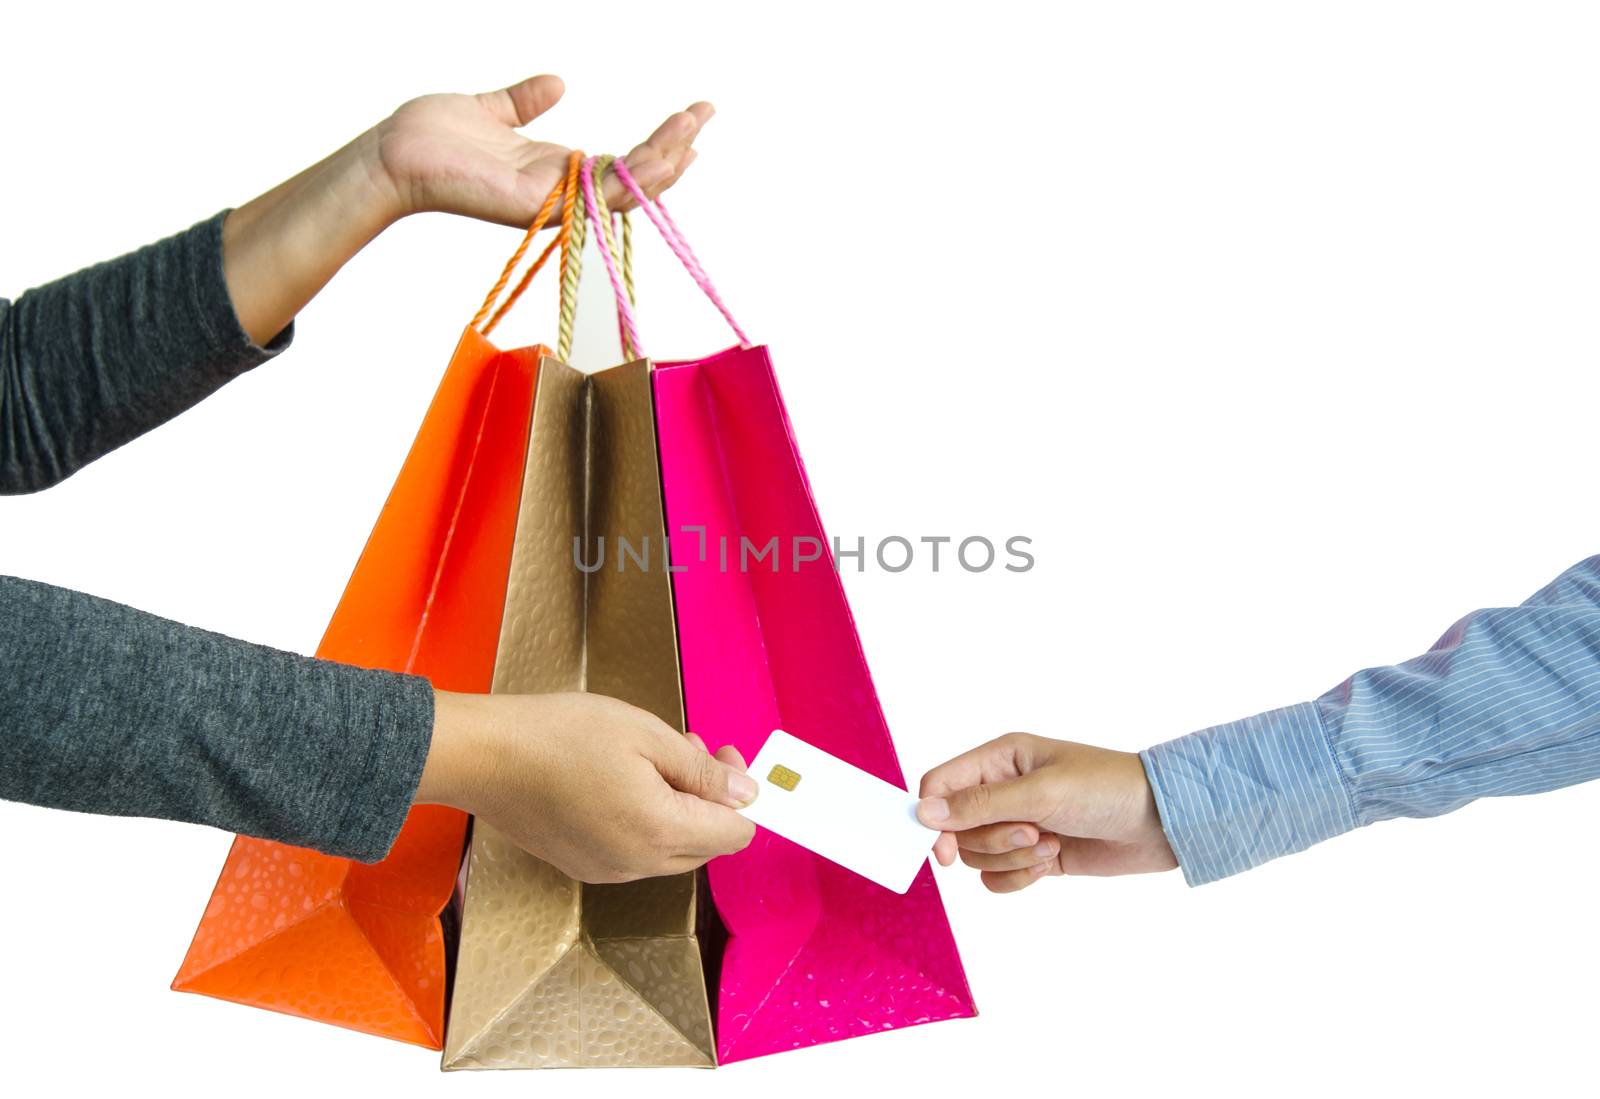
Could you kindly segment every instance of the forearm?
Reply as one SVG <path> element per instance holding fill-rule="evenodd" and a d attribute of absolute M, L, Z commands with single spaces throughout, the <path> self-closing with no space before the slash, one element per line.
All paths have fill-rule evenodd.
<path fill-rule="evenodd" d="M 287 345 L 293 318 L 348 260 L 387 226 L 408 213 L 430 209 L 522 227 L 562 176 L 569 149 L 523 138 L 517 132 L 561 97 L 560 81 L 537 77 L 481 96 L 433 95 L 411 101 L 333 154 L 240 208 L 145 249 L 31 291 L 13 305 L 0 298 L 0 494 L 38 491 L 177 414 Z M 670 117 L 627 158 L 637 180 L 651 194 L 670 186 L 693 156 L 689 145 L 712 109 L 702 102 Z M 613 178 L 607 200 L 627 206 L 627 196 Z"/>
<path fill-rule="evenodd" d="M 187 627 L 109 601 L 15 578 L 0 577 L 0 665 L 8 670 L 0 691 L 0 798 L 87 812 L 179 819 L 368 861 L 386 853 L 409 810 L 430 744 L 434 693 L 426 680 L 303 657 Z"/>
<path fill-rule="evenodd" d="M 265 342 L 282 330 L 348 260 L 402 214 L 399 199 L 378 163 L 375 131 L 368 131 L 340 150 L 229 214 L 223 230 L 226 282 L 240 323 L 256 342 Z"/>
<path fill-rule="evenodd" d="M 162 241 L 27 292 L 14 303 L 0 300 L 0 493 L 34 492 L 57 483 L 95 459 L 179 414 L 235 377 L 273 357 L 290 344 L 293 317 L 355 253 L 401 214 L 397 194 L 375 162 L 374 135 L 369 131 L 339 151 L 237 210 L 223 213 Z"/>
<path fill-rule="evenodd" d="M 224 277 L 223 214 L 161 241 L 25 293 L 14 304 L 0 299 L 0 494 L 38 491 L 62 480 L 90 462 L 183 411 L 240 374 L 264 362 L 289 346 L 293 330 L 283 329 L 269 345 L 256 342 L 239 326 Z"/>
<path fill-rule="evenodd" d="M 1536 793 L 1600 777 L 1600 557 L 1576 566 L 1520 607 L 1483 609 L 1458 622 L 1428 653 L 1404 664 L 1361 671 L 1319 699 L 1199 732 L 1142 753 L 1168 838 L 1191 885 L 1216 880 L 1363 825 L 1399 816 L 1424 817 L 1446 813 L 1479 797 Z"/>

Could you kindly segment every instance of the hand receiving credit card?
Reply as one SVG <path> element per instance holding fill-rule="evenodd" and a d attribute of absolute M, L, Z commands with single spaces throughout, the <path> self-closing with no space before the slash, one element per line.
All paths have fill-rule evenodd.
<path fill-rule="evenodd" d="M 907 893 L 939 835 L 916 820 L 917 796 L 900 789 L 780 730 L 774 730 L 748 769 L 760 789 L 755 801 L 740 811 L 754 823 L 899 894 Z"/>

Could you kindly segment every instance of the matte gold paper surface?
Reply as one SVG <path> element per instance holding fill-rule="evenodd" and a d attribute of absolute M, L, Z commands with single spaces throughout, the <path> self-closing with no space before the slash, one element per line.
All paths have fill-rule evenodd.
<path fill-rule="evenodd" d="M 697 932 L 697 874 L 615 885 L 582 885 L 516 847 L 487 824 L 475 822 L 469 853 L 461 940 L 443 1059 L 444 1069 L 714 1065 L 711 1020 Z M 527 465 L 494 680 L 495 694 L 589 690 L 625 699 L 683 731 L 683 709 L 659 480 L 649 368 L 642 360 L 589 376 L 547 357 L 540 366 Z M 583 561 L 591 568 L 604 545 L 604 566 L 586 574 L 574 558 L 574 538 L 581 538 Z"/>

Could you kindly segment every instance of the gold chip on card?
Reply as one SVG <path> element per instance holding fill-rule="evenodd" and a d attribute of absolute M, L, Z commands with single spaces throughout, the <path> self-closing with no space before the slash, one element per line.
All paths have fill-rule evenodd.
<path fill-rule="evenodd" d="M 787 791 L 794 791 L 801 778 L 800 774 L 782 765 L 774 765 L 768 776 L 768 782 Z"/>

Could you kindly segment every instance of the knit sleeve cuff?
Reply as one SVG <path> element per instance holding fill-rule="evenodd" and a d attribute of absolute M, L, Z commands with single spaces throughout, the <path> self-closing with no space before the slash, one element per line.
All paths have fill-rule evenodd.
<path fill-rule="evenodd" d="M 430 682 L 423 677 L 363 669 L 341 669 L 348 677 L 346 703 L 352 765 L 339 773 L 343 807 L 333 832 L 319 846 L 328 853 L 371 863 L 386 857 L 409 814 L 428 754 L 434 720 L 435 695 Z"/>
<path fill-rule="evenodd" d="M 239 318 L 225 278 L 223 235 L 224 226 L 231 209 L 225 209 L 181 234 L 175 240 L 184 253 L 181 269 L 188 273 L 188 302 L 191 322 L 199 344 L 195 357 L 213 364 L 218 373 L 231 377 L 262 364 L 289 347 L 294 338 L 294 321 L 290 323 L 264 346 L 257 344 L 245 330 Z"/>

